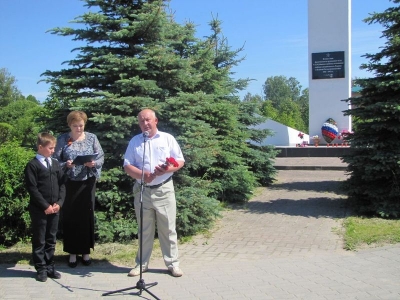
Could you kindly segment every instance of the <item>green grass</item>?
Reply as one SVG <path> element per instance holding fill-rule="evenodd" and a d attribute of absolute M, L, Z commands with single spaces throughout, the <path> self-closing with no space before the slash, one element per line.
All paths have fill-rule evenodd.
<path fill-rule="evenodd" d="M 91 257 L 94 263 L 99 264 L 106 263 L 110 263 L 122 266 L 134 266 L 136 253 L 138 248 L 138 242 L 136 240 L 131 243 L 122 244 L 124 243 L 116 243 L 96 244 L 94 249 L 91 253 Z M 28 242 L 21 242 L 9 248 L 0 247 L 0 263 L 5 264 L 31 264 L 31 244 Z M 55 259 L 56 263 L 66 263 L 69 255 L 62 251 L 63 247 L 62 241 L 57 241 L 56 248 Z M 152 255 L 152 259 L 157 259 L 162 257 L 158 240 L 156 239 Z"/>
<path fill-rule="evenodd" d="M 344 228 L 343 236 L 345 244 L 345 249 L 350 250 L 355 250 L 372 246 L 381 246 L 387 244 L 391 244 L 400 243 L 400 220 L 390 220 L 377 218 L 357 217 L 349 217 L 345 219 L 343 224 Z"/>

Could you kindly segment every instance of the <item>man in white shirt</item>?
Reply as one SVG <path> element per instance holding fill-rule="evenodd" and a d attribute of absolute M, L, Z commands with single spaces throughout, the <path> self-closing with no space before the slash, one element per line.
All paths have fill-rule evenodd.
<path fill-rule="evenodd" d="M 174 277 L 181 277 L 183 273 L 179 266 L 177 235 L 175 226 L 176 224 L 176 203 L 175 194 L 172 177 L 173 173 L 177 171 L 184 166 L 185 161 L 181 150 L 175 138 L 170 134 L 158 130 L 157 127 L 158 120 L 154 111 L 150 109 L 144 109 L 138 115 L 138 122 L 142 132 L 131 139 L 124 156 L 124 168 L 127 174 L 136 180 L 133 190 L 134 192 L 134 202 L 135 210 L 140 232 L 141 183 L 143 178 L 143 190 L 142 201 L 143 209 L 142 264 L 142 272 L 147 271 L 149 262 L 153 247 L 156 223 L 157 223 L 157 230 L 164 261 L 168 269 Z M 138 276 L 140 273 L 140 248 L 135 259 L 136 265 L 128 274 L 128 276 Z M 171 166 L 166 163 L 171 159 L 175 162 Z"/>

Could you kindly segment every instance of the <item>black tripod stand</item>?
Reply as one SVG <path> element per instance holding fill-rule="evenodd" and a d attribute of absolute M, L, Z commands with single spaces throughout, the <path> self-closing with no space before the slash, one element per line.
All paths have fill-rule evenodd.
<path fill-rule="evenodd" d="M 126 288 L 109 292 L 103 293 L 102 296 L 106 296 L 112 294 L 129 290 L 134 289 L 139 289 L 138 293 L 135 295 L 141 295 L 144 290 L 156 299 L 159 300 L 161 299 L 147 289 L 159 284 L 157 282 L 146 284 L 142 276 L 143 272 L 142 267 L 143 263 L 142 259 L 143 235 L 143 202 L 144 180 L 144 167 L 146 148 L 146 143 L 148 140 L 149 131 L 148 133 L 147 131 L 143 133 L 144 141 L 143 159 L 142 166 L 142 174 L 140 186 L 140 231 L 139 246 L 140 268 L 140 276 L 139 280 L 136 284 L 136 286 Z"/>

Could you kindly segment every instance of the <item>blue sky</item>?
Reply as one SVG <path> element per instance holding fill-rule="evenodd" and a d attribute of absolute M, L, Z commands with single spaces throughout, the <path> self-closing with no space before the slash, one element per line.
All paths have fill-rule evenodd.
<path fill-rule="evenodd" d="M 304 88 L 308 87 L 308 39 L 307 0 L 180 0 L 171 0 L 170 6 L 178 23 L 189 20 L 197 24 L 197 36 L 202 37 L 210 34 L 208 22 L 215 16 L 222 21 L 223 33 L 233 50 L 245 46 L 242 54 L 246 59 L 233 70 L 236 78 L 251 78 L 256 80 L 251 82 L 246 91 L 255 94 L 262 94 L 262 86 L 268 77 L 281 75 L 296 78 Z M 61 37 L 45 32 L 54 27 L 69 27 L 71 20 L 87 11 L 81 0 L 0 0 L 0 68 L 6 68 L 17 81 L 16 85 L 25 96 L 32 95 L 41 101 L 45 100 L 49 86 L 43 82 L 39 83 L 41 73 L 47 70 L 59 70 L 63 68 L 62 62 L 74 58 L 77 52 L 70 53 L 72 49 L 80 44 L 67 37 Z M 385 41 L 380 38 L 382 29 L 380 24 L 369 25 L 361 21 L 371 13 L 383 11 L 394 4 L 388 0 L 352 0 L 352 77 L 369 77 L 373 75 L 359 69 L 360 64 L 368 62 L 361 56 L 366 53 L 376 53 Z"/>

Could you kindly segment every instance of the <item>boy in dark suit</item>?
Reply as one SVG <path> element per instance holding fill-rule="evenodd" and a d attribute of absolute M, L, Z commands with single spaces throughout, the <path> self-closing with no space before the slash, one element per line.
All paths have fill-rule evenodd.
<path fill-rule="evenodd" d="M 36 157 L 29 161 L 24 170 L 26 186 L 30 196 L 29 209 L 32 227 L 32 254 L 34 266 L 37 272 L 36 280 L 44 283 L 48 277 L 56 279 L 61 278 L 61 274 L 54 269 L 54 256 L 59 218 L 59 213 L 65 198 L 65 188 L 63 172 L 57 160 L 51 158 L 56 145 L 56 138 L 52 135 L 48 133 L 39 133 L 37 141 L 37 153 Z"/>

